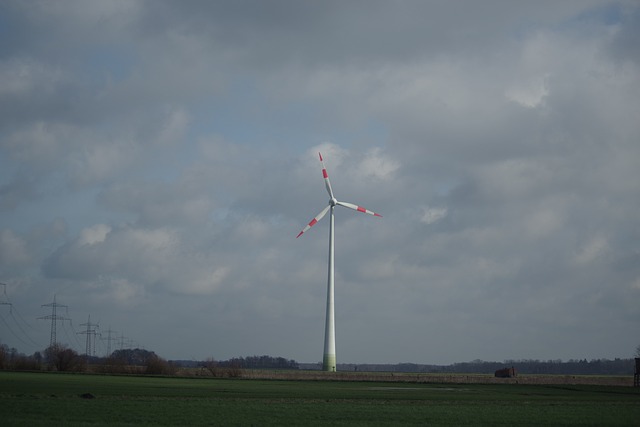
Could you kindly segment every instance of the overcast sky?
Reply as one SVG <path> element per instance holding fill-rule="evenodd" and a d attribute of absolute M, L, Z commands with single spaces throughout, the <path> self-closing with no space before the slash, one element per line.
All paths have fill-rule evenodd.
<path fill-rule="evenodd" d="M 322 361 L 327 272 L 328 217 L 298 239 L 295 235 L 328 203 L 317 152 L 322 152 L 336 197 L 383 214 L 382 219 L 336 208 L 336 343 L 338 363 L 450 363 L 474 360 L 631 358 L 640 340 L 640 6 L 634 0 L 448 1 L 4 1 L 0 6 L 0 282 L 5 283 L 0 306 L 0 342 L 28 354 L 48 347 L 50 335 L 50 304 L 56 296 L 59 307 L 58 340 L 84 354 L 83 322 L 98 322 L 104 339 L 110 329 L 125 345 L 144 347 L 167 359 L 216 359 L 265 354 L 308 362 Z M 104 355 L 108 341 L 99 341 L 95 352 Z"/>

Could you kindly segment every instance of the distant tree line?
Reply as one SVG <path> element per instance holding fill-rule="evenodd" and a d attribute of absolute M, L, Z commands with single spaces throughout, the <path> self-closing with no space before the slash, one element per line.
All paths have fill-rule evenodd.
<path fill-rule="evenodd" d="M 281 357 L 276 357 L 265 355 L 260 356 L 236 357 L 226 360 L 222 360 L 218 361 L 213 358 L 209 358 L 204 361 L 190 360 L 174 360 L 173 362 L 180 367 L 191 368 L 198 368 L 211 366 L 215 366 L 221 368 L 229 368 L 234 367 L 244 369 L 299 369 L 299 363 L 294 360 Z"/>
<path fill-rule="evenodd" d="M 91 372 L 129 374 L 175 375 L 179 369 L 194 369 L 215 377 L 241 377 L 246 369 L 309 370 L 321 370 L 321 363 L 299 363 L 294 360 L 281 357 L 264 356 L 235 357 L 228 360 L 218 361 L 210 358 L 205 361 L 168 361 L 160 357 L 152 351 L 141 349 L 124 349 L 114 351 L 109 357 L 103 358 L 81 355 L 60 343 L 32 355 L 26 355 L 13 348 L 0 343 L 0 370 L 20 370 L 37 371 L 42 370 L 72 372 Z M 613 360 L 606 359 L 536 360 L 531 359 L 507 360 L 501 362 L 477 360 L 447 365 L 438 365 L 407 363 L 391 364 L 340 364 L 336 367 L 341 371 L 473 374 L 491 374 L 500 369 L 515 367 L 519 374 L 594 375 L 633 375 L 635 366 L 634 358 L 624 359 L 617 358 Z"/>
<path fill-rule="evenodd" d="M 43 370 L 65 372 L 84 372 L 88 371 L 104 373 L 139 374 L 164 375 L 172 375 L 176 373 L 176 368 L 174 364 L 161 358 L 151 351 L 140 349 L 115 350 L 109 357 L 103 358 L 81 355 L 74 350 L 61 344 L 56 344 L 45 349 L 43 353 L 37 352 L 30 356 L 21 353 L 16 349 L 0 343 L 0 370 L 38 371 Z"/>
<path fill-rule="evenodd" d="M 198 366 L 203 371 L 214 377 L 228 377 L 233 378 L 242 377 L 245 373 L 245 369 L 260 369 L 295 370 L 299 369 L 298 363 L 294 360 L 290 360 L 280 357 L 275 357 L 265 355 L 261 356 L 238 357 L 223 361 L 217 361 L 211 357 L 203 362 L 181 361 L 186 364 L 177 363 L 187 367 L 191 367 Z"/>
<path fill-rule="evenodd" d="M 572 359 L 568 361 L 556 360 L 535 360 L 531 359 L 513 360 L 507 360 L 500 362 L 476 360 L 469 362 L 458 363 L 447 365 L 436 365 L 407 363 L 393 364 L 338 364 L 338 370 L 347 371 L 380 372 L 432 373 L 460 373 L 493 374 L 496 370 L 513 367 L 517 368 L 518 374 L 546 374 L 569 375 L 629 375 L 634 373 L 635 359 L 623 359 L 617 358 L 613 360 L 604 359 L 582 360 Z M 319 369 L 318 364 L 300 364 L 301 369 Z"/>
<path fill-rule="evenodd" d="M 43 353 L 37 352 L 32 355 L 26 355 L 21 353 L 16 349 L 0 343 L 0 370 L 46 371 L 75 372 L 96 372 L 101 373 L 124 374 L 175 375 L 179 368 L 194 368 L 207 371 L 214 377 L 241 377 L 246 369 L 277 369 L 282 370 L 299 369 L 298 363 L 294 360 L 265 355 L 261 356 L 238 357 L 227 360 L 215 361 L 212 357 L 206 361 L 168 361 L 160 357 L 152 351 L 141 349 L 123 349 L 114 351 L 109 357 L 100 357 L 81 355 L 74 350 L 62 344 L 57 344 L 46 349 Z"/>
<path fill-rule="evenodd" d="M 155 352 L 142 349 L 121 349 L 113 352 L 108 358 L 97 361 L 103 372 L 108 373 L 164 375 L 174 375 L 177 371 L 177 366 L 174 362 L 168 361 L 158 356 Z"/>
<path fill-rule="evenodd" d="M 2 344 L 0 347 L 0 369 L 5 370 L 12 370 L 35 371 L 40 370 L 63 371 L 74 371 L 79 372 L 84 370 L 86 366 L 86 359 L 79 356 L 77 352 L 62 345 L 58 344 L 49 347 L 42 352 L 36 352 L 30 356 L 19 352 L 17 349 Z"/>
<path fill-rule="evenodd" d="M 10 348 L 4 344 L 0 344 L 0 370 L 40 370 L 42 366 L 43 356 L 40 352 L 35 352 L 33 355 L 29 356 L 19 352 L 16 348 Z"/>
<path fill-rule="evenodd" d="M 220 367 L 238 367 L 242 369 L 299 369 L 298 363 L 294 360 L 288 360 L 282 357 L 274 357 L 266 355 L 254 356 L 233 358 L 226 361 L 217 362 Z"/>

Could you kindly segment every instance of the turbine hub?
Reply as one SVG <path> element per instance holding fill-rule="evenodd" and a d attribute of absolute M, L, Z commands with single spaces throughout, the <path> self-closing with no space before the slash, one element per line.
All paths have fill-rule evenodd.
<path fill-rule="evenodd" d="M 337 200 L 335 198 L 331 198 L 329 202 L 330 206 L 335 207 L 337 204 Z"/>

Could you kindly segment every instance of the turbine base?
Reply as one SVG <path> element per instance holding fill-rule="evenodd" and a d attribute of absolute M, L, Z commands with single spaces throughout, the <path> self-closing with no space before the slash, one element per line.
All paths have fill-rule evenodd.
<path fill-rule="evenodd" d="M 323 371 L 330 372 L 336 372 L 336 356 L 335 354 L 331 355 L 325 354 L 323 357 Z"/>

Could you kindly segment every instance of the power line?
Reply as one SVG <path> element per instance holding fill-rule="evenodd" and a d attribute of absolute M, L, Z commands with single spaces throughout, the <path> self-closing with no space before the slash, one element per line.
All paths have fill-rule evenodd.
<path fill-rule="evenodd" d="M 13 319 L 14 320 L 16 325 L 24 335 L 31 343 L 31 344 L 36 346 L 36 348 L 38 348 L 40 344 L 39 344 L 32 339 L 26 331 L 25 331 L 17 320 L 12 311 L 10 309 L 10 314 Z"/>
<path fill-rule="evenodd" d="M 115 337 L 112 337 L 112 333 L 116 333 L 118 331 L 113 331 L 110 326 L 109 328 L 106 332 L 107 334 L 107 338 L 101 338 L 101 341 L 107 341 L 107 352 L 106 356 L 109 357 L 111 354 L 111 343 L 112 341 L 116 341 L 119 339 Z"/>
<path fill-rule="evenodd" d="M 0 319 L 11 333 L 12 334 L 22 343 L 28 346 L 30 346 L 30 344 L 29 344 L 22 339 L 19 335 L 14 332 L 2 315 L 0 315 Z"/>
<path fill-rule="evenodd" d="M 97 354 L 106 354 L 106 349 L 104 343 L 103 344 L 102 332 L 98 332 L 97 335 L 97 339 L 95 343 L 94 344 L 94 353 Z M 96 343 L 98 348 L 99 346 L 99 350 L 95 349 Z"/>
<path fill-rule="evenodd" d="M 12 305 L 8 300 L 8 298 L 6 292 L 6 287 L 7 285 L 3 283 L 0 283 L 0 285 L 4 287 L 3 290 L 4 288 L 3 294 L 6 301 L 0 301 L 0 305 L 9 305 L 11 311 L 11 305 Z"/>
<path fill-rule="evenodd" d="M 127 338 L 127 340 L 131 340 L 128 337 L 123 337 L 125 336 L 121 333 L 119 341 L 120 343 L 120 348 L 118 349 L 123 350 L 124 348 L 124 346 L 125 338 Z"/>
<path fill-rule="evenodd" d="M 72 330 L 72 334 L 71 335 L 77 345 L 77 348 L 80 349 L 82 348 L 82 344 L 80 342 L 76 333 L 74 332 L 75 328 L 73 325 L 71 318 L 69 323 Z M 70 345 L 72 345 L 71 340 L 66 329 L 66 327 L 64 327 L 64 322 L 63 324 L 63 329 L 69 341 Z"/>
<path fill-rule="evenodd" d="M 15 312 L 18 316 L 18 317 L 22 322 L 25 325 L 29 328 L 35 331 L 37 330 L 34 326 L 28 323 L 20 313 L 16 306 L 12 305 L 12 307 Z"/>
<path fill-rule="evenodd" d="M 29 324 L 20 313 L 16 306 L 12 304 L 7 295 L 6 290 L 7 285 L 3 283 L 0 283 L 0 285 L 4 286 L 4 295 L 6 302 L 0 302 L 0 304 L 6 304 L 10 305 L 12 310 L 14 310 L 20 319 L 25 325 L 31 329 L 35 330 L 37 329 L 30 324 Z"/>
<path fill-rule="evenodd" d="M 35 345 L 36 348 L 38 348 L 39 344 L 35 342 L 23 328 L 20 324 L 16 318 L 13 313 L 14 311 L 21 317 L 16 307 L 10 302 L 6 293 L 6 284 L 0 283 L 4 288 L 3 292 L 5 301 L 0 301 L 0 305 L 9 305 L 9 313 L 18 328 L 26 338 L 31 344 L 27 343 L 23 340 L 14 332 L 6 321 L 2 319 L 5 324 L 12 334 L 18 338 L 22 343 L 28 346 Z M 24 318 L 22 322 L 33 329 L 33 327 L 27 324 Z"/>

